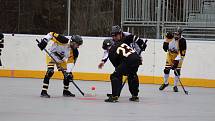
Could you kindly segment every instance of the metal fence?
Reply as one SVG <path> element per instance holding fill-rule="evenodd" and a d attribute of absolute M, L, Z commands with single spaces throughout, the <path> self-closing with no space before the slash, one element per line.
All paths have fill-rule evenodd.
<path fill-rule="evenodd" d="M 124 28 L 128 28 L 132 32 L 139 33 L 140 35 L 147 36 L 153 38 L 162 38 L 162 34 L 163 36 L 166 31 L 174 31 L 175 28 L 180 27 L 184 28 L 184 36 L 190 38 L 199 39 L 212 40 L 215 36 L 215 0 L 122 0 L 121 23 Z"/>

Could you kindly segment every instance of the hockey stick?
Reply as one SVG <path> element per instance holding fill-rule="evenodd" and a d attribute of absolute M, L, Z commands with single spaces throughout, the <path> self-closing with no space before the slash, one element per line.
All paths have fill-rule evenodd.
<path fill-rule="evenodd" d="M 124 86 L 128 79 L 128 76 L 123 83 L 121 87 L 120 92 L 120 94 Z M 112 94 L 108 93 L 107 96 L 108 97 L 112 96 Z"/>
<path fill-rule="evenodd" d="M 176 75 L 177 76 L 178 76 L 179 81 L 185 94 L 189 95 L 188 94 L 188 91 L 186 91 L 181 81 L 178 73 L 176 69 L 174 70 Z"/>
<path fill-rule="evenodd" d="M 57 62 L 51 54 L 45 49 L 44 50 L 48 55 L 48 56 L 52 58 L 52 59 L 56 64 L 58 69 L 59 67 L 61 72 L 62 71 L 63 74 L 67 73 L 63 70 L 63 69 Z M 83 96 L 88 96 L 86 97 L 91 96 L 93 96 L 89 94 L 85 94 L 77 85 L 74 81 L 75 80 L 71 80 L 69 81 L 73 83 L 73 84 Z M 37 43 L 40 43 L 39 40 L 36 39 Z"/>

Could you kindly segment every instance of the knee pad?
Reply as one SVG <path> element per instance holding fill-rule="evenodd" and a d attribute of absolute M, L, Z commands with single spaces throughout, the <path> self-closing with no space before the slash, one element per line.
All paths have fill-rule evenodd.
<path fill-rule="evenodd" d="M 54 68 L 48 68 L 46 73 L 46 77 L 47 77 L 51 78 L 54 73 Z"/>
<path fill-rule="evenodd" d="M 129 74 L 128 76 L 128 80 L 134 80 L 139 82 L 139 80 L 137 74 Z"/>
<path fill-rule="evenodd" d="M 180 76 L 180 69 L 176 69 L 174 72 L 175 76 Z M 177 74 L 176 72 L 177 70 Z"/>
<path fill-rule="evenodd" d="M 164 70 L 164 74 L 169 74 L 170 73 L 170 69 L 166 68 Z"/>

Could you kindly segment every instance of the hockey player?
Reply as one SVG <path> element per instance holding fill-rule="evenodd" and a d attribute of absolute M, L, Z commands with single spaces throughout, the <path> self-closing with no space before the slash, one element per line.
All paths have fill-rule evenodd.
<path fill-rule="evenodd" d="M 173 90 L 174 92 L 178 92 L 177 84 L 179 80 L 180 76 L 180 73 L 182 65 L 185 55 L 187 47 L 185 38 L 181 36 L 182 32 L 182 29 L 178 28 L 177 32 L 171 33 L 167 33 L 165 40 L 163 44 L 163 48 L 166 53 L 167 51 L 166 63 L 164 71 L 164 83 L 160 86 L 159 90 L 162 90 L 169 85 L 168 81 L 169 75 L 171 69 L 174 70 L 174 74 L 175 74 Z"/>
<path fill-rule="evenodd" d="M 4 43 L 3 45 L 4 41 L 4 36 L 1 32 L 0 34 L 0 55 L 1 57 L 1 50 L 2 52 L 1 48 L 4 48 Z M 0 57 L 0 67 L 1 65 L 2 67 L 1 59 Z"/>
<path fill-rule="evenodd" d="M 106 102 L 118 102 L 118 98 L 120 95 L 122 84 L 122 76 L 124 75 L 128 76 L 128 80 L 129 90 L 132 96 L 129 100 L 132 101 L 139 101 L 138 93 L 139 91 L 139 80 L 137 74 L 138 69 L 141 62 L 140 56 L 130 47 L 126 44 L 124 42 L 121 37 L 121 39 L 114 41 L 114 43 L 109 40 L 104 40 L 104 42 L 102 43 L 110 43 L 109 46 L 104 47 L 104 45 L 103 45 L 103 49 L 107 49 L 108 53 L 108 57 L 112 64 L 115 68 L 115 70 L 110 76 L 111 83 L 112 87 L 112 94 L 109 98 L 104 101 Z"/>
<path fill-rule="evenodd" d="M 115 41 L 121 40 L 128 45 L 138 53 L 142 60 L 141 53 L 143 50 L 144 52 L 147 46 L 146 42 L 148 41 L 146 40 L 144 41 L 137 36 L 132 34 L 128 32 L 123 32 L 120 26 L 116 25 L 112 27 L 111 35 L 114 42 Z M 98 68 L 100 68 L 101 69 L 104 65 L 108 59 L 108 53 L 105 49 L 103 57 L 100 63 L 99 62 Z"/>
<path fill-rule="evenodd" d="M 120 41 L 128 45 L 137 52 L 141 60 L 141 65 L 142 63 L 141 51 L 145 51 L 145 50 L 147 46 L 146 44 L 147 40 L 144 42 L 143 40 L 136 36 L 131 34 L 131 33 L 126 32 L 122 32 L 122 30 L 117 24 L 116 26 L 112 26 L 112 29 L 111 33 L 112 39 L 108 39 L 104 40 L 102 48 L 105 50 L 104 53 L 103 57 L 98 67 L 99 68 L 101 69 L 104 65 L 108 59 L 109 55 L 108 57 L 110 47 L 114 42 L 119 41 Z M 137 79 L 138 86 L 139 88 L 139 81 L 137 75 L 127 75 L 128 77 L 128 81 L 131 82 L 132 79 L 135 78 Z M 136 96 L 137 97 L 133 96 L 134 97 L 129 100 L 133 101 L 137 101 L 140 99 Z M 121 84 L 122 83 L 122 79 L 123 75 L 121 73 L 121 77 L 118 77 L 118 81 L 119 79 Z M 130 84 L 129 89 L 132 95 L 132 89 L 132 87 L 131 83 L 128 83 Z M 119 98 L 121 90 L 121 87 L 118 95 L 117 95 Z M 135 77 L 132 77 L 133 76 Z"/>
<path fill-rule="evenodd" d="M 82 40 L 81 36 L 77 35 L 73 35 L 70 40 L 66 37 L 61 35 L 54 32 L 50 32 L 44 37 L 38 45 L 41 50 L 43 50 L 47 45 L 47 43 L 51 41 L 51 46 L 49 49 L 51 55 L 54 59 L 54 60 L 51 58 L 47 56 L 47 71 L 43 81 L 43 85 L 41 93 L 41 97 L 50 98 L 50 96 L 47 92 L 49 84 L 49 81 L 52 76 L 54 73 L 54 65 L 56 64 L 59 71 L 62 70 L 66 72 L 62 74 L 64 75 L 63 85 L 64 83 L 63 96 L 68 97 L 75 97 L 75 95 L 71 93 L 68 89 L 69 89 L 69 83 L 73 78 L 72 70 L 78 57 L 79 53 L 78 49 L 76 49 L 80 47 L 79 46 L 83 44 L 83 40 Z M 56 61 L 57 63 L 54 62 Z"/>
<path fill-rule="evenodd" d="M 108 60 L 108 56 L 110 47 L 114 44 L 114 41 L 111 39 L 105 39 L 103 42 L 102 49 L 103 47 L 104 53 L 102 59 L 98 66 L 99 69 L 103 69 L 102 68 L 107 61 Z"/>

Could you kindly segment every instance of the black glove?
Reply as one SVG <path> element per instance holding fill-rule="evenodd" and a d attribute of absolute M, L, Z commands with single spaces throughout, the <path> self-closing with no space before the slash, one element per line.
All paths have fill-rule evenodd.
<path fill-rule="evenodd" d="M 174 60 L 173 63 L 172 69 L 174 70 L 178 67 L 179 61 L 180 60 Z"/>
<path fill-rule="evenodd" d="M 138 45 L 141 50 L 141 51 L 145 51 L 145 50 L 147 46 L 147 44 L 146 44 L 148 40 L 145 40 L 145 42 L 141 39 L 137 39 L 139 40 L 135 41 L 137 45 Z"/>
<path fill-rule="evenodd" d="M 53 53 L 59 60 L 63 60 L 64 56 L 64 54 L 62 53 L 57 52 L 53 52 Z"/>
<path fill-rule="evenodd" d="M 64 77 L 66 80 L 73 80 L 73 75 L 70 71 L 70 74 L 69 72 L 65 72 Z"/>
<path fill-rule="evenodd" d="M 144 40 L 146 41 L 141 45 L 141 51 L 145 51 L 145 50 L 147 46 L 147 44 L 146 44 L 148 40 Z"/>
<path fill-rule="evenodd" d="M 45 38 L 44 39 L 43 38 L 39 44 L 38 42 L 38 46 L 41 50 L 45 49 L 45 48 L 47 45 L 48 40 Z"/>

